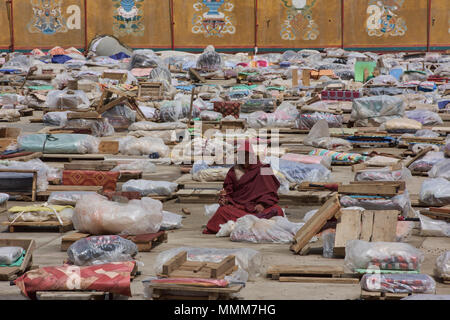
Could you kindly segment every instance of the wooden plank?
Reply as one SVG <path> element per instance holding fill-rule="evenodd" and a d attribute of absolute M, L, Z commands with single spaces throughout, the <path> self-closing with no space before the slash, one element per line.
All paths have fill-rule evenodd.
<path fill-rule="evenodd" d="M 236 293 L 240 291 L 243 287 L 243 285 L 234 284 L 224 288 L 216 287 L 204 287 L 189 285 L 174 284 L 154 283 L 150 283 L 150 287 L 154 289 L 166 289 L 175 291 L 190 292 L 202 292 L 209 293 L 207 292 L 222 293 Z"/>
<path fill-rule="evenodd" d="M 172 272 L 180 267 L 183 263 L 187 261 L 187 253 L 186 251 L 182 251 L 172 258 L 167 262 L 163 265 L 163 269 L 162 273 L 165 275 L 170 276 Z"/>
<path fill-rule="evenodd" d="M 119 141 L 108 141 L 102 140 L 104 141 L 100 141 L 98 149 L 100 154 L 115 154 L 119 153 Z"/>
<path fill-rule="evenodd" d="M 217 267 L 212 269 L 211 272 L 211 278 L 216 279 L 218 278 L 231 268 L 235 266 L 235 256 L 228 256 L 217 265 Z"/>
<path fill-rule="evenodd" d="M 375 185 L 370 185 L 358 184 L 360 185 L 352 184 L 347 185 L 342 185 L 338 187 L 338 192 L 344 194 L 354 194 L 377 195 L 390 195 L 394 196 L 398 194 L 398 187 L 394 186 L 374 184 Z"/>
<path fill-rule="evenodd" d="M 98 112 L 92 111 L 88 111 L 90 112 L 71 112 L 67 114 L 67 118 L 68 120 L 75 119 L 97 119 L 101 118 L 100 114 Z"/>
<path fill-rule="evenodd" d="M 93 291 L 94 292 L 72 291 L 37 291 L 36 294 L 37 300 L 105 300 L 107 295 L 110 293 L 101 292 L 97 292 Z"/>
<path fill-rule="evenodd" d="M 358 239 L 365 241 L 370 242 L 372 238 L 373 229 L 374 215 L 374 211 L 365 210 L 362 214 L 361 217 L 362 218 L 361 223 L 361 231 L 360 238 Z"/>
<path fill-rule="evenodd" d="M 303 275 L 340 275 L 344 273 L 344 269 L 342 266 L 322 265 L 275 265 L 269 267 L 267 271 L 267 275 L 278 274 L 282 274 Z"/>
<path fill-rule="evenodd" d="M 345 249 L 347 241 L 352 240 L 356 240 L 360 238 L 361 232 L 361 212 L 358 210 L 341 210 L 342 214 L 337 224 L 336 228 L 336 232 L 334 248 L 334 254 L 338 256 L 345 256 Z"/>
<path fill-rule="evenodd" d="M 41 158 L 45 160 L 48 159 L 68 159 L 71 161 L 72 159 L 83 160 L 104 160 L 104 158 L 105 158 L 103 154 L 43 154 Z"/>
<path fill-rule="evenodd" d="M 281 282 L 287 282 L 308 283 L 321 283 L 340 284 L 359 284 L 359 279 L 355 278 L 336 278 L 314 277 L 280 277 L 279 280 Z"/>
<path fill-rule="evenodd" d="M 373 229 L 371 241 L 376 242 L 382 241 L 383 242 L 395 242 L 396 236 L 396 231 L 399 211 L 382 211 L 373 211 L 374 220 L 373 225 Z"/>
<path fill-rule="evenodd" d="M 115 167 L 117 166 L 117 161 L 101 161 L 103 162 L 95 161 L 76 161 L 78 162 L 66 163 L 64 165 L 64 170 L 83 170 L 104 171 L 109 171 Z"/>
<path fill-rule="evenodd" d="M 337 195 L 335 195 L 326 202 L 311 219 L 309 219 L 301 229 L 297 233 L 294 238 L 294 242 L 290 248 L 293 251 L 297 253 L 306 245 L 314 235 L 318 233 L 328 220 L 332 218 L 338 212 L 340 208 L 339 200 Z"/>
<path fill-rule="evenodd" d="M 410 160 L 406 162 L 405 167 L 409 168 L 413 162 L 414 163 L 417 160 L 421 158 L 426 155 L 429 151 L 433 150 L 433 148 L 432 147 L 428 147 L 422 150 L 418 153 L 412 158 Z"/>

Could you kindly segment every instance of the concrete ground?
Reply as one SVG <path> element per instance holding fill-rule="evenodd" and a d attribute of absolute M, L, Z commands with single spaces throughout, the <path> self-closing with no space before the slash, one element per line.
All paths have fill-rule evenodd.
<path fill-rule="evenodd" d="M 169 232 L 168 242 L 155 247 L 150 253 L 139 253 L 137 259 L 145 264 L 139 270 L 143 273 L 132 282 L 132 299 L 144 300 L 142 280 L 155 275 L 153 267 L 158 255 L 165 250 L 182 246 L 190 246 L 210 248 L 250 248 L 260 251 L 263 257 L 263 268 L 277 264 L 306 265 L 343 265 L 344 259 L 327 259 L 322 257 L 320 250 L 321 244 L 319 240 L 314 246 L 320 249 L 307 256 L 294 255 L 286 244 L 257 244 L 232 242 L 227 238 L 218 238 L 212 235 L 203 235 L 201 232 L 207 221 L 202 204 L 181 204 L 173 200 L 163 204 L 165 210 L 183 215 L 182 208 L 188 208 L 191 214 L 184 215 L 183 228 Z M 250 281 L 239 295 L 245 299 L 311 299 L 315 300 L 324 299 L 349 300 L 359 299 L 360 293 L 360 285 L 353 285 L 282 283 L 260 277 L 255 281 Z M 34 264 L 41 266 L 51 266 L 60 265 L 67 257 L 66 252 L 59 251 L 63 234 L 55 233 L 9 233 L 5 231 L 7 227 L 0 227 L 0 238 L 17 239 L 34 239 L 37 244 L 37 248 L 33 255 Z M 422 267 L 422 272 L 432 275 L 435 262 L 439 254 L 446 250 L 450 250 L 450 242 L 448 238 L 428 237 L 418 237 L 417 232 L 408 242 L 421 249 L 425 254 L 425 261 Z M 158 167 L 157 173 L 145 176 L 148 179 L 174 180 L 180 176 L 178 167 Z M 285 208 L 289 219 L 295 222 L 300 222 L 306 212 L 319 207 L 297 205 Z M 0 282 L 0 299 L 23 299 L 18 288 L 14 286 L 10 286 L 9 282 Z M 350 167 L 333 167 L 332 181 L 348 182 L 354 179 Z M 424 178 L 415 176 L 410 187 L 410 193 L 418 193 L 421 182 Z M 437 283 L 437 294 L 450 294 L 450 286 Z M 6 212 L 0 215 L 0 221 L 7 221 Z M 19 204 L 10 201 L 9 207 Z"/>

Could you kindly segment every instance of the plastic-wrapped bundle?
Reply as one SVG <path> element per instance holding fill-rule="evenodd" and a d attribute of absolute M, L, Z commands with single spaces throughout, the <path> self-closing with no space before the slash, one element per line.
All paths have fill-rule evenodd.
<path fill-rule="evenodd" d="M 167 230 L 178 229 L 182 227 L 182 216 L 177 214 L 166 211 L 162 212 L 163 217 L 161 225 L 161 230 Z"/>
<path fill-rule="evenodd" d="M 0 204 L 2 204 L 7 201 L 9 200 L 9 195 L 4 193 L 0 193 Z"/>
<path fill-rule="evenodd" d="M 227 174 L 231 166 L 228 165 L 224 166 L 209 166 L 206 162 L 199 160 L 201 161 L 196 161 L 193 165 L 191 172 L 193 180 L 198 181 L 224 181 Z"/>
<path fill-rule="evenodd" d="M 147 119 L 152 120 L 157 120 L 160 118 L 160 114 L 159 109 L 158 109 L 154 107 L 143 105 L 139 105 L 139 108 Z"/>
<path fill-rule="evenodd" d="M 431 237 L 450 237 L 450 223 L 446 222 L 447 221 L 433 219 L 429 217 L 419 214 L 419 215 L 421 226 L 420 236 Z"/>
<path fill-rule="evenodd" d="M 437 178 L 433 179 L 429 179 L 425 180 L 422 184 L 421 189 L 419 196 L 420 196 L 420 201 L 428 205 L 435 206 L 444 206 L 450 203 L 450 181 L 443 178 Z"/>
<path fill-rule="evenodd" d="M 260 111 L 255 112 L 248 115 L 247 120 L 248 126 L 251 128 L 266 128 L 289 127 L 293 126 L 298 115 L 298 111 L 297 108 L 289 103 L 283 102 L 283 104 L 278 107 L 274 113 L 267 113 Z"/>
<path fill-rule="evenodd" d="M 244 113 L 250 113 L 258 111 L 269 112 L 274 111 L 276 106 L 275 104 L 275 100 L 273 99 L 248 99 L 242 104 L 241 108 L 241 112 Z"/>
<path fill-rule="evenodd" d="M 446 145 L 443 147 L 443 151 L 446 157 L 449 158 L 450 158 L 450 137 L 448 137 L 446 141 Z"/>
<path fill-rule="evenodd" d="M 113 126 L 109 122 L 108 118 L 104 118 L 100 119 L 76 119 L 68 120 L 64 126 L 66 128 L 86 129 L 90 129 L 93 136 L 98 137 L 103 137 L 110 136 L 114 135 L 115 131 Z"/>
<path fill-rule="evenodd" d="M 214 71 L 222 68 L 223 63 L 221 55 L 215 52 L 215 48 L 214 47 L 210 45 L 210 46 L 206 47 L 204 51 L 199 57 L 197 61 L 197 68 L 207 71 Z"/>
<path fill-rule="evenodd" d="M 328 150 L 341 151 L 349 151 L 353 149 L 353 148 L 352 144 L 348 141 L 344 139 L 339 138 L 327 137 L 321 137 L 323 138 L 319 138 L 316 140 L 312 141 L 312 146 L 319 148 Z"/>
<path fill-rule="evenodd" d="M 429 177 L 432 178 L 444 178 L 448 180 L 450 180 L 450 159 L 446 158 L 436 163 L 431 169 L 428 173 Z"/>
<path fill-rule="evenodd" d="M 439 137 L 439 133 L 433 131 L 428 129 L 421 129 L 423 130 L 419 130 L 413 135 L 416 137 L 433 138 Z"/>
<path fill-rule="evenodd" d="M 360 98 L 353 101 L 351 120 L 356 122 L 357 127 L 358 126 L 379 125 L 393 118 L 403 117 L 405 112 L 404 107 L 404 101 L 400 98 L 383 95 L 381 96 L 377 96 Z"/>
<path fill-rule="evenodd" d="M 42 191 L 46 191 L 48 187 L 48 176 L 50 173 L 50 168 L 43 162 L 39 159 L 34 159 L 27 161 L 10 161 L 6 160 L 2 161 L 0 159 L 0 169 L 5 169 L 12 170 L 10 169 L 21 170 L 30 170 L 37 171 L 37 190 L 38 192 Z M 6 172 L 1 175 L 3 176 L 11 174 Z M 10 173 L 14 176 L 15 176 L 15 173 Z"/>
<path fill-rule="evenodd" d="M 87 154 L 98 153 L 99 139 L 90 135 L 78 134 L 30 134 L 28 135 L 23 135 L 18 137 L 18 143 L 20 148 L 30 152 L 41 152 L 51 154 Z"/>
<path fill-rule="evenodd" d="M 218 204 L 212 204 L 210 205 L 206 205 L 204 206 L 205 210 L 205 216 L 207 216 L 209 218 L 213 216 L 219 208 L 221 206 Z"/>
<path fill-rule="evenodd" d="M 13 69 L 20 70 L 24 72 L 27 72 L 31 66 L 33 61 L 33 57 L 27 56 L 23 54 L 19 54 L 12 56 L 9 61 L 5 62 L 2 67 L 4 69 Z"/>
<path fill-rule="evenodd" d="M 25 250 L 23 248 L 19 247 L 6 246 L 4 247 L 0 247 L 0 266 L 8 266 L 13 264 L 17 261 L 23 256 Z"/>
<path fill-rule="evenodd" d="M 436 285 L 435 281 L 429 275 L 423 274 L 365 274 L 361 281 L 361 286 L 363 290 L 378 292 L 401 293 L 435 293 Z"/>
<path fill-rule="evenodd" d="M 147 121 L 140 121 L 135 123 L 134 123 L 127 129 L 130 131 L 154 131 L 167 130 L 186 129 L 187 127 L 186 123 L 178 122 L 159 123 Z"/>
<path fill-rule="evenodd" d="M 200 113 L 200 116 L 201 120 L 206 121 L 212 121 L 221 120 L 222 118 L 222 114 L 218 112 L 205 110 Z"/>
<path fill-rule="evenodd" d="M 322 232 L 323 250 L 323 257 L 328 258 L 333 258 L 334 254 L 334 247 L 336 231 L 332 229 L 328 229 Z"/>
<path fill-rule="evenodd" d="M 444 159 L 444 154 L 443 152 L 439 152 L 429 151 L 424 157 L 417 160 L 413 162 L 409 168 L 412 171 L 429 172 L 432 168 L 435 165 Z"/>
<path fill-rule="evenodd" d="M 289 182 L 296 183 L 301 183 L 302 181 L 319 182 L 324 182 L 329 181 L 331 173 L 327 168 L 319 164 L 305 164 L 292 161 L 285 160 L 273 157 L 267 157 L 264 161 L 265 163 L 269 163 L 274 171 L 279 171 L 287 178 Z"/>
<path fill-rule="evenodd" d="M 130 70 L 138 68 L 156 68 L 162 65 L 164 65 L 163 64 L 160 58 L 151 50 L 135 50 L 132 55 L 129 67 L 129 71 Z"/>
<path fill-rule="evenodd" d="M 281 159 L 289 161 L 293 161 L 305 164 L 320 164 L 326 167 L 327 168 L 331 168 L 331 157 L 312 156 L 287 153 L 281 157 Z"/>
<path fill-rule="evenodd" d="M 406 110 L 405 115 L 407 118 L 415 120 L 419 122 L 423 125 L 426 126 L 430 126 L 443 124 L 443 121 L 440 116 L 436 113 L 431 111 L 425 110 L 413 110 L 411 111 L 407 111 Z"/>
<path fill-rule="evenodd" d="M 45 107 L 51 109 L 85 109 L 89 108 L 90 104 L 89 100 L 85 92 L 81 90 L 72 90 L 66 89 L 64 90 L 57 90 L 49 91 L 46 98 Z"/>
<path fill-rule="evenodd" d="M 293 223 L 282 217 L 276 217 L 269 219 L 260 219 L 253 215 L 247 215 L 238 219 L 230 235 L 231 241 L 241 241 L 257 243 L 289 243 L 293 241 L 293 237 L 304 224 L 302 223 Z"/>
<path fill-rule="evenodd" d="M 168 143 L 179 141 L 180 137 L 180 135 L 183 136 L 183 132 L 178 132 L 174 130 L 161 130 L 159 131 L 130 131 L 129 135 L 137 138 L 148 137 L 157 138 L 162 139 L 165 144 L 170 144 Z"/>
<path fill-rule="evenodd" d="M 50 195 L 48 199 L 48 203 L 52 204 L 61 205 L 75 205 L 77 201 L 81 199 L 83 196 L 92 194 L 96 194 L 96 192 L 88 191 L 55 191 L 50 194 Z"/>
<path fill-rule="evenodd" d="M 171 85 L 172 82 L 171 75 L 170 71 L 167 68 L 163 67 L 159 67 L 155 68 L 150 72 L 149 79 L 153 81 L 163 81 L 167 82 L 168 85 Z"/>
<path fill-rule="evenodd" d="M 140 171 L 147 173 L 152 173 L 156 172 L 156 166 L 152 163 L 150 159 L 140 159 L 133 161 L 133 162 L 120 164 L 115 167 L 111 170 L 112 172 L 119 171 L 137 170 Z"/>
<path fill-rule="evenodd" d="M 154 272 L 161 275 L 164 264 L 181 252 L 187 252 L 187 260 L 190 261 L 219 263 L 220 262 L 230 255 L 234 255 L 236 264 L 240 269 L 231 275 L 234 280 L 246 282 L 248 279 L 253 280 L 262 274 L 262 255 L 257 251 L 249 248 L 231 249 L 204 248 L 188 247 L 180 247 L 164 251 L 159 254 L 154 265 Z M 225 276 L 225 280 L 230 278 Z"/>
<path fill-rule="evenodd" d="M 361 240 L 349 240 L 346 245 L 345 267 L 353 271 L 357 269 L 393 270 L 410 271 L 419 271 L 424 259 L 424 254 L 419 250 L 407 243 L 391 242 L 369 242 Z"/>
<path fill-rule="evenodd" d="M 164 181 L 140 180 L 130 180 L 122 185 L 122 191 L 129 192 L 139 192 L 143 196 L 152 195 L 156 194 L 157 195 L 167 196 L 171 194 L 177 190 L 178 184 L 172 182 Z"/>
<path fill-rule="evenodd" d="M 390 157 L 380 156 L 375 156 L 364 162 L 369 166 L 375 166 L 379 167 L 395 165 L 399 163 L 400 161 L 400 159 Z"/>
<path fill-rule="evenodd" d="M 68 256 L 71 263 L 77 266 L 89 266 L 117 262 L 132 261 L 138 252 L 137 245 L 131 241 L 116 235 L 106 235 L 104 236 L 94 236 L 81 239 L 72 244 L 67 251 Z"/>
<path fill-rule="evenodd" d="M 145 155 L 158 154 L 158 158 L 164 158 L 168 156 L 170 151 L 169 147 L 165 145 L 163 140 L 159 138 L 149 137 L 136 138 L 132 136 L 127 136 L 119 140 L 119 150 L 121 154 L 130 155 Z"/>
<path fill-rule="evenodd" d="M 333 162 L 338 163 L 343 162 L 348 163 L 346 162 L 356 163 L 368 161 L 369 157 L 361 155 L 362 154 L 332 151 L 323 149 L 315 149 L 309 153 L 309 155 L 314 156 L 327 156 L 331 157 L 332 161 Z"/>
<path fill-rule="evenodd" d="M 85 195 L 77 202 L 73 219 L 74 226 L 78 231 L 95 235 L 108 234 L 126 234 L 137 235 L 142 234 L 155 233 L 159 231 L 162 220 L 162 204 L 160 201 L 145 197 L 140 200 L 130 200 L 127 204 L 108 201 L 107 198 L 99 195 Z"/>
<path fill-rule="evenodd" d="M 108 122 L 117 130 L 123 130 L 130 126 L 130 125 L 136 121 L 136 112 L 132 110 L 132 109 L 125 105 L 117 105 L 102 114 L 102 117 L 108 119 Z"/>
<path fill-rule="evenodd" d="M 358 197 L 346 196 L 342 196 L 340 199 L 340 204 L 344 207 L 361 207 L 367 210 L 399 210 L 405 218 L 407 216 L 411 208 L 411 204 L 408 192 L 406 191 L 402 194 L 400 194 L 391 198 L 385 198 L 373 196 L 362 196 Z"/>
<path fill-rule="evenodd" d="M 187 101 L 176 100 L 172 101 L 162 101 L 160 108 L 160 113 L 161 121 L 168 122 L 174 122 L 184 118 L 188 118 L 189 116 L 190 105 Z M 193 107 L 192 112 L 192 117 L 195 118 L 199 116 L 200 112 L 199 108 Z"/>
<path fill-rule="evenodd" d="M 73 207 L 69 206 L 49 205 L 45 205 L 23 206 L 17 206 L 13 207 L 8 210 L 8 219 L 11 223 L 12 221 L 21 222 L 34 222 L 55 221 L 59 221 L 60 223 L 68 221 L 72 221 L 74 211 Z"/>
<path fill-rule="evenodd" d="M 388 168 L 382 168 L 380 169 L 369 169 L 360 171 L 356 173 L 355 177 L 355 181 L 403 181 L 408 180 L 412 178 L 411 172 L 407 168 L 403 168 L 400 170 L 391 170 Z"/>
<path fill-rule="evenodd" d="M 48 112 L 44 114 L 42 119 L 43 119 L 44 124 L 51 125 L 60 126 L 64 126 L 67 122 L 67 114 L 71 111 L 65 111 L 61 112 Z"/>
<path fill-rule="evenodd" d="M 316 112 L 312 114 L 300 114 L 299 117 L 296 121 L 296 128 L 303 130 L 308 130 L 312 128 L 321 118 L 327 121 L 329 128 L 341 128 L 343 121 L 343 115 L 336 115 L 328 113 Z"/>
<path fill-rule="evenodd" d="M 435 274 L 440 278 L 446 278 L 446 279 L 450 278 L 450 251 L 446 251 L 446 252 L 439 256 L 436 261 Z"/>
<path fill-rule="evenodd" d="M 419 122 L 415 120 L 406 118 L 394 118 L 396 119 L 391 119 L 385 122 L 385 129 L 389 132 L 398 130 L 409 131 L 415 132 L 422 129 L 422 124 Z"/>
<path fill-rule="evenodd" d="M 372 79 L 372 83 L 375 84 L 382 85 L 386 84 L 396 86 L 398 83 L 397 79 L 394 77 L 390 75 L 381 75 Z"/>

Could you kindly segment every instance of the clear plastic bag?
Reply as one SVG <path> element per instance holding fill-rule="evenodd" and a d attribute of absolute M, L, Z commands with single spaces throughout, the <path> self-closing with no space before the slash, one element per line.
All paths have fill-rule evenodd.
<path fill-rule="evenodd" d="M 75 205 L 77 201 L 81 199 L 83 196 L 88 195 L 97 194 L 96 192 L 88 191 L 55 191 L 50 194 L 50 195 L 48 199 L 48 203 L 58 205 Z"/>
<path fill-rule="evenodd" d="M 447 158 L 440 161 L 435 164 L 434 165 L 428 173 L 429 177 L 432 178 L 444 178 L 450 181 L 450 159 Z"/>
<path fill-rule="evenodd" d="M 383 95 L 379 96 L 375 96 L 356 99 L 353 102 L 351 117 L 351 121 L 355 121 L 356 126 L 360 126 L 379 125 L 393 118 L 403 117 L 405 111 L 404 108 L 404 103 L 401 98 Z"/>
<path fill-rule="evenodd" d="M 78 240 L 70 246 L 67 252 L 70 262 L 77 266 L 87 266 L 118 262 L 132 261 L 138 252 L 138 248 L 136 244 L 131 241 L 116 235 L 107 235 L 103 236 L 97 236 L 89 237 Z"/>
<path fill-rule="evenodd" d="M 149 131 L 170 130 L 183 129 L 187 129 L 187 125 L 185 123 L 179 122 L 158 123 L 154 122 L 146 121 L 142 121 L 134 123 L 127 129 L 130 131 Z"/>
<path fill-rule="evenodd" d="M 184 134 L 173 130 L 162 130 L 158 131 L 152 130 L 154 131 L 130 131 L 129 135 L 137 138 L 148 137 L 157 138 L 162 139 L 165 144 L 168 144 L 172 142 L 176 142 L 180 139 L 178 138 Z"/>
<path fill-rule="evenodd" d="M 210 218 L 216 213 L 220 206 L 219 204 L 213 204 L 209 205 L 205 205 L 204 207 L 205 211 L 205 216 L 209 218 Z"/>
<path fill-rule="evenodd" d="M 196 161 L 193 165 L 191 172 L 193 180 L 200 181 L 224 181 L 227 174 L 231 167 L 232 166 L 209 166 L 205 161 Z"/>
<path fill-rule="evenodd" d="M 305 164 L 320 164 L 324 166 L 329 169 L 331 168 L 331 157 L 312 156 L 306 155 L 295 154 L 291 153 L 287 153 L 282 156 L 281 159 L 289 161 L 293 161 Z"/>
<path fill-rule="evenodd" d="M 111 170 L 112 172 L 119 171 L 123 171 L 136 170 L 141 171 L 147 173 L 152 173 L 156 172 L 156 166 L 152 163 L 150 159 L 140 159 L 133 161 L 133 162 L 120 164 L 115 167 Z"/>
<path fill-rule="evenodd" d="M 446 251 L 446 252 L 439 256 L 436 261 L 435 272 L 436 275 L 440 278 L 450 278 L 450 251 Z"/>
<path fill-rule="evenodd" d="M 222 58 L 220 54 L 216 53 L 215 48 L 211 45 L 209 45 L 199 57 L 197 61 L 197 68 L 207 71 L 213 71 L 218 70 L 222 68 L 223 64 Z"/>
<path fill-rule="evenodd" d="M 221 120 L 222 118 L 222 114 L 218 112 L 210 111 L 205 110 L 200 113 L 200 116 L 201 120 L 206 121 L 212 121 Z"/>
<path fill-rule="evenodd" d="M 0 193 L 0 204 L 2 204 L 7 201 L 9 200 L 9 195 L 4 193 Z"/>
<path fill-rule="evenodd" d="M 163 63 L 161 59 L 155 54 L 153 50 L 135 50 L 132 55 L 129 67 L 129 71 L 130 70 L 137 68 L 156 68 L 160 66 L 163 66 Z"/>
<path fill-rule="evenodd" d="M 357 172 L 355 176 L 355 181 L 403 181 L 410 180 L 412 177 L 411 171 L 406 168 L 402 168 L 401 170 L 391 170 L 388 168 L 383 168 L 379 169 L 369 169 Z"/>
<path fill-rule="evenodd" d="M 423 125 L 419 122 L 415 120 L 406 118 L 397 118 L 393 119 L 387 120 L 384 126 L 387 131 L 403 130 L 414 131 L 421 130 Z"/>
<path fill-rule="evenodd" d="M 269 163 L 274 171 L 279 171 L 286 177 L 289 182 L 294 183 L 301 183 L 302 181 L 317 182 L 324 182 L 329 181 L 332 172 L 325 167 L 319 164 L 305 164 L 292 161 L 285 160 L 273 157 L 266 157 L 263 163 Z"/>
<path fill-rule="evenodd" d="M 110 136 L 114 135 L 115 131 L 113 126 L 109 122 L 108 118 L 104 118 L 100 119 L 75 119 L 69 120 L 63 125 L 65 128 L 78 129 L 90 129 L 93 136 L 98 137 L 103 137 Z"/>
<path fill-rule="evenodd" d="M 181 252 L 187 251 L 187 261 L 208 262 L 220 263 L 220 262 L 230 255 L 234 255 L 236 263 L 239 269 L 239 270 L 234 273 L 241 276 L 233 279 L 245 282 L 248 280 L 254 280 L 262 274 L 262 255 L 257 251 L 249 248 L 231 249 L 204 248 L 188 247 L 180 247 L 164 251 L 159 254 L 154 265 L 154 271 L 157 275 L 162 273 L 163 265 L 169 261 L 172 258 Z"/>
<path fill-rule="evenodd" d="M 369 291 L 396 293 L 435 293 L 436 287 L 436 283 L 429 275 L 423 274 L 365 274 L 361 281 L 361 285 L 362 289 Z"/>
<path fill-rule="evenodd" d="M 411 110 L 413 111 L 409 111 L 405 112 L 405 116 L 410 119 L 412 119 L 419 122 L 424 126 L 430 126 L 439 125 L 443 124 L 443 121 L 440 116 L 436 113 L 431 111 L 425 110 Z"/>
<path fill-rule="evenodd" d="M 74 227 L 80 232 L 96 235 L 107 234 L 126 234 L 137 235 L 142 234 L 155 233 L 159 231 L 162 221 L 162 202 L 149 198 L 143 198 L 140 200 L 130 200 L 127 204 L 108 201 L 107 198 L 99 195 L 85 195 L 77 202 L 73 219 Z"/>
<path fill-rule="evenodd" d="M 109 123 L 116 129 L 121 130 L 125 129 L 129 126 L 136 121 L 136 112 L 132 110 L 132 109 L 125 105 L 116 105 L 102 114 L 102 117 L 108 119 Z"/>
<path fill-rule="evenodd" d="M 171 194 L 177 190 L 178 184 L 172 182 L 164 181 L 140 180 L 129 180 L 122 185 L 122 191 L 129 192 L 139 192 L 143 196 L 152 195 L 156 194 L 157 195 L 167 196 Z"/>
<path fill-rule="evenodd" d="M 276 217 L 271 219 L 260 219 L 253 215 L 245 215 L 237 220 L 235 225 L 230 235 L 230 241 L 260 243 L 291 243 L 296 232 L 292 233 L 293 230 L 299 230 L 303 224 L 297 224 L 293 227 L 289 226 L 290 222 L 285 218 L 277 219 Z M 280 219 L 286 219 L 284 221 Z"/>
<path fill-rule="evenodd" d="M 43 120 L 44 124 L 51 125 L 60 126 L 64 126 L 67 122 L 67 114 L 71 111 L 67 111 L 63 112 L 47 112 L 47 113 L 43 115 Z"/>
<path fill-rule="evenodd" d="M 323 137 L 317 139 L 312 142 L 312 146 L 319 148 L 328 150 L 343 151 L 349 151 L 353 149 L 353 148 L 352 144 L 348 141 L 344 139 L 339 138 L 327 137 Z"/>
<path fill-rule="evenodd" d="M 119 150 L 121 154 L 128 155 L 136 155 L 134 156 L 145 155 L 158 154 L 158 158 L 164 158 L 169 156 L 170 151 L 169 147 L 165 145 L 163 140 L 159 138 L 149 137 L 136 138 L 132 136 L 128 136 L 119 140 Z"/>
<path fill-rule="evenodd" d="M 167 230 L 178 229 L 182 227 L 182 216 L 171 212 L 165 211 L 163 211 L 162 214 L 163 217 L 161 225 L 161 230 Z"/>
<path fill-rule="evenodd" d="M 90 104 L 89 100 L 85 92 L 81 90 L 72 90 L 66 89 L 64 90 L 57 90 L 49 91 L 46 98 L 45 107 L 51 109 L 85 109 L 89 108 Z"/>
<path fill-rule="evenodd" d="M 73 207 L 68 206 L 46 205 L 34 205 L 36 206 L 22 207 L 13 207 L 9 209 L 8 215 L 8 219 L 11 223 L 12 221 L 19 222 L 42 222 L 49 221 L 68 222 L 72 221 L 74 211 Z"/>
<path fill-rule="evenodd" d="M 167 68 L 163 67 L 159 67 L 155 68 L 150 72 L 149 79 L 153 81 L 158 81 L 165 82 L 167 86 L 168 85 L 171 85 L 172 82 L 171 73 Z"/>
<path fill-rule="evenodd" d="M 322 232 L 323 248 L 323 257 L 328 258 L 333 258 L 334 256 L 334 247 L 336 232 L 332 229 L 328 229 Z"/>
<path fill-rule="evenodd" d="M 434 138 L 439 137 L 439 133 L 433 131 L 428 129 L 421 129 L 423 130 L 419 130 L 413 135 L 417 137 L 430 138 Z"/>
<path fill-rule="evenodd" d="M 357 269 L 388 270 L 419 271 L 424 259 L 424 254 L 419 250 L 407 243 L 391 242 L 369 242 L 361 240 L 349 240 L 346 245 L 346 254 L 344 263 L 345 267 L 353 272 Z"/>
<path fill-rule="evenodd" d="M 419 214 L 419 216 L 421 224 L 421 228 L 420 235 L 422 236 L 433 237 L 450 237 L 450 223 L 447 222 L 442 220 L 436 220 L 426 216 Z"/>
<path fill-rule="evenodd" d="M 0 169 L 5 169 L 12 170 L 10 169 L 21 170 L 30 170 L 37 171 L 37 191 L 39 192 L 47 190 L 48 186 L 48 177 L 50 169 L 51 168 L 39 159 L 34 159 L 27 161 L 10 161 L 6 160 L 2 161 L 0 159 Z M 10 173 L 2 173 L 5 175 Z"/>
<path fill-rule="evenodd" d="M 435 165 L 440 162 L 444 159 L 444 154 L 443 152 L 439 152 L 429 151 L 425 156 L 415 161 L 410 165 L 409 169 L 412 171 L 429 172 L 432 168 Z"/>
<path fill-rule="evenodd" d="M 161 121 L 166 122 L 175 122 L 181 119 L 188 118 L 190 109 L 189 101 L 179 100 L 175 100 L 173 101 L 162 101 L 160 108 L 160 117 Z M 199 116 L 200 112 L 198 108 L 193 106 L 192 111 L 192 118 L 195 118 Z"/>
<path fill-rule="evenodd" d="M 300 114 L 298 119 L 296 121 L 296 128 L 303 130 L 308 130 L 312 128 L 319 120 L 324 119 L 327 123 L 329 128 L 341 128 L 343 123 L 343 115 L 336 115 L 328 113 L 317 112 L 310 114 Z"/>
<path fill-rule="evenodd" d="M 411 210 L 411 202 L 409 197 L 409 193 L 405 190 L 404 194 L 400 194 L 391 198 L 373 198 L 369 197 L 365 198 L 361 198 L 348 196 L 342 196 L 340 199 L 340 204 L 344 207 L 361 207 L 367 210 L 399 210 L 405 218 Z"/>
<path fill-rule="evenodd" d="M 450 204 L 450 181 L 443 178 L 436 178 L 434 179 L 428 179 L 423 182 L 421 188 L 419 196 L 421 202 L 431 206 L 444 206 Z"/>
<path fill-rule="evenodd" d="M 0 265 L 10 265 L 17 261 L 22 255 L 24 251 L 24 249 L 20 247 L 10 247 L 4 246 L 6 247 L 0 247 Z"/>

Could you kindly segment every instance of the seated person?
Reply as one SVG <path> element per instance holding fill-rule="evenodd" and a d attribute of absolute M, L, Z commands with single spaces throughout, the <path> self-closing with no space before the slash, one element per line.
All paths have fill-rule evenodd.
<path fill-rule="evenodd" d="M 244 163 L 233 166 L 228 172 L 224 182 L 224 187 L 220 194 L 219 202 L 220 206 L 216 213 L 212 216 L 203 232 L 205 234 L 216 234 L 220 229 L 220 225 L 226 223 L 230 220 L 236 221 L 240 217 L 250 214 L 256 215 L 257 217 L 269 219 L 275 216 L 284 216 L 282 209 L 277 204 L 279 200 L 277 192 L 280 184 L 269 165 L 262 164 L 259 160 L 258 156 L 254 153 L 251 145 L 248 140 L 238 148 L 238 163 Z"/>

